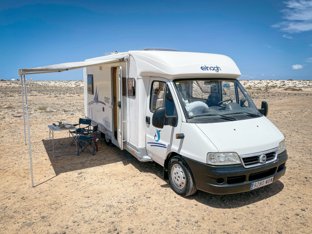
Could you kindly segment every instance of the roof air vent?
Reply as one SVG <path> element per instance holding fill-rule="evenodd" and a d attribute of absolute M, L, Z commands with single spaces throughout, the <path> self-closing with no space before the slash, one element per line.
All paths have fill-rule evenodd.
<path fill-rule="evenodd" d="M 142 50 L 147 51 L 177 51 L 179 50 L 172 49 L 158 48 L 145 48 Z"/>

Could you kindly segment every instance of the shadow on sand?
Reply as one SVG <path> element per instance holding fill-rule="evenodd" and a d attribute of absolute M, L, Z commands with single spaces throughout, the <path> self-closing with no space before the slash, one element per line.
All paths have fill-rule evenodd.
<path fill-rule="evenodd" d="M 100 166 L 103 166 L 114 163 L 121 162 L 125 165 L 132 164 L 138 171 L 155 175 L 162 179 L 163 179 L 163 170 L 161 166 L 153 162 L 142 163 L 137 160 L 127 152 L 121 150 L 114 146 L 109 146 L 102 142 L 98 142 L 99 150 L 94 156 L 88 152 L 83 152 L 80 156 L 76 156 L 76 149 L 74 144 L 71 144 L 71 138 L 61 138 L 59 139 L 55 139 L 55 147 L 59 152 L 55 151 L 55 157 L 53 157 L 52 145 L 51 140 L 43 140 L 43 143 L 50 160 L 56 176 L 62 173 L 89 168 Z M 250 192 L 228 195 L 213 195 L 199 191 L 194 195 L 186 199 L 195 200 L 205 205 L 216 208 L 225 209 L 241 207 L 264 200 L 277 194 L 283 190 L 284 186 L 282 182 L 278 181 L 273 184 Z M 168 183 L 161 186 L 162 187 L 169 187 Z M 61 152 L 61 156 L 57 156 L 60 154 Z M 43 183 L 43 182 L 37 185 L 37 186 Z"/>
<path fill-rule="evenodd" d="M 78 156 L 76 154 L 76 147 L 71 138 L 59 138 L 54 140 L 55 150 L 53 154 L 52 145 L 52 140 L 42 140 L 44 146 L 56 176 L 62 173 L 105 165 L 119 162 L 123 162 L 126 166 L 133 158 L 125 152 L 121 151 L 116 147 L 106 145 L 100 142 L 98 145 L 98 152 L 93 156 L 87 149 Z"/>
<path fill-rule="evenodd" d="M 189 199 L 194 199 L 199 202 L 208 206 L 216 208 L 225 209 L 236 208 L 246 206 L 269 198 L 277 194 L 283 190 L 284 185 L 280 180 L 270 185 L 253 191 L 243 193 L 227 195 L 213 195 L 199 191 L 197 194 Z"/>
<path fill-rule="evenodd" d="M 72 138 L 59 138 L 54 140 L 55 150 L 53 155 L 52 140 L 42 140 L 44 146 L 56 176 L 62 173 L 78 170 L 100 166 L 103 166 L 114 163 L 121 162 L 125 165 L 131 164 L 141 172 L 152 173 L 162 178 L 162 167 L 157 164 L 153 162 L 141 163 L 126 151 L 122 151 L 116 147 L 112 145 L 108 145 L 102 142 L 98 142 L 98 151 L 94 156 L 87 150 L 83 152 L 78 156 L 76 154 L 76 146 L 72 142 Z"/>

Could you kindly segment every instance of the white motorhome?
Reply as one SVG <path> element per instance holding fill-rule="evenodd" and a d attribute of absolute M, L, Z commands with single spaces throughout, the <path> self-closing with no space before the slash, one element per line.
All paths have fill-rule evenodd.
<path fill-rule="evenodd" d="M 85 60 L 98 65 L 84 67 L 84 77 L 85 87 L 84 91 L 85 113 L 104 135 L 106 141 L 111 142 L 122 150 L 126 150 L 140 161 L 154 161 L 164 167 L 164 175 L 169 181 L 171 188 L 177 193 L 183 196 L 189 196 L 200 190 L 215 194 L 226 194 L 244 192 L 259 188 L 272 183 L 285 174 L 287 155 L 283 135 L 266 117 L 268 107 L 266 102 L 262 102 L 261 109 L 257 109 L 251 98 L 237 79 L 240 75 L 240 71 L 234 61 L 227 56 L 214 54 L 155 50 L 121 52 L 106 56 Z"/>

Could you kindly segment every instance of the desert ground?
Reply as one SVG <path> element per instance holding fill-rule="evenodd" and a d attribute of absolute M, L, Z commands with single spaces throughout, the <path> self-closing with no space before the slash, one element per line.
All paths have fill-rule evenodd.
<path fill-rule="evenodd" d="M 312 233 L 312 85 L 312 81 L 241 81 L 259 106 L 262 99 L 269 103 L 269 119 L 284 133 L 289 157 L 286 174 L 281 180 L 269 186 L 247 193 L 223 196 L 218 196 L 200 192 L 188 198 L 183 198 L 175 194 L 162 177 L 162 168 L 154 163 L 141 163 L 127 153 L 101 142 L 97 154 L 93 156 L 87 152 L 77 156 L 66 131 L 56 133 L 56 157 L 52 155 L 51 141 L 47 140 L 48 136 L 47 125 L 62 120 L 74 123 L 84 115 L 83 106 L 83 85 L 81 81 L 45 82 L 29 82 L 29 100 L 34 177 L 35 187 L 31 186 L 29 171 L 28 146 L 24 144 L 21 88 L 18 82 L 1 81 L 0 89 L 0 233 Z"/>

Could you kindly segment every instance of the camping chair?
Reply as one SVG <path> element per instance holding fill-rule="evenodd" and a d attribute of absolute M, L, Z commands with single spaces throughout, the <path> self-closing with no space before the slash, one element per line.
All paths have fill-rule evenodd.
<path fill-rule="evenodd" d="M 77 128 L 69 130 L 69 137 L 72 136 L 73 138 L 72 144 L 75 143 L 77 135 L 86 135 L 90 133 L 91 131 L 91 119 L 83 118 L 79 118 L 79 122 L 78 124 L 74 124 L 75 128 L 76 126 Z"/>
<path fill-rule="evenodd" d="M 77 135 L 75 142 L 76 142 L 76 152 L 77 156 L 79 156 L 81 152 L 85 151 L 87 149 L 92 155 L 96 155 L 95 154 L 97 150 L 97 146 L 96 143 L 97 139 L 95 133 L 87 135 Z"/>

